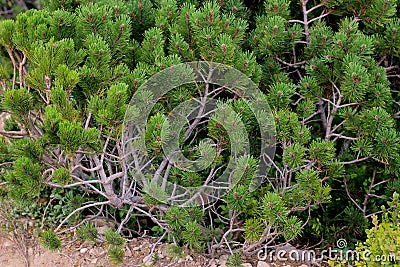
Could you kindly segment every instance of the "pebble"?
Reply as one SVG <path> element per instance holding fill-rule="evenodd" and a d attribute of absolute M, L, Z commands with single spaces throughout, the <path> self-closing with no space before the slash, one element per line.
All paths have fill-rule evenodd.
<path fill-rule="evenodd" d="M 249 263 L 244 263 L 243 262 L 242 267 L 251 267 L 253 266 Z"/>
<path fill-rule="evenodd" d="M 126 248 L 125 251 L 125 257 L 132 257 L 132 253 L 130 249 Z"/>
<path fill-rule="evenodd" d="M 225 262 L 228 258 L 228 255 L 221 255 L 219 259 L 221 262 L 221 260 L 225 260 Z"/>
<path fill-rule="evenodd" d="M 147 256 L 143 258 L 143 263 L 146 265 L 144 266 L 149 266 L 153 264 L 152 259 L 151 260 L 152 255 L 148 254 L 150 255 L 147 255 Z"/>
<path fill-rule="evenodd" d="M 219 259 L 219 266 L 222 267 L 227 267 L 226 263 L 228 258 L 228 255 L 222 255 Z"/>
<path fill-rule="evenodd" d="M 163 259 L 169 256 L 167 255 L 169 254 L 165 253 L 167 252 L 161 249 L 160 250 L 159 248 L 158 253 L 160 259 Z"/>
<path fill-rule="evenodd" d="M 187 255 L 185 259 L 187 261 L 193 261 L 193 260 L 192 256 L 188 255 Z"/>
<path fill-rule="evenodd" d="M 269 267 L 271 266 L 267 263 L 263 261 L 258 261 L 257 267 Z"/>
<path fill-rule="evenodd" d="M 135 251 L 141 250 L 141 249 L 143 245 L 142 245 L 135 247 L 130 250 Z"/>
<path fill-rule="evenodd" d="M 88 250 L 88 248 L 82 248 L 81 250 L 80 248 L 80 253 L 83 254 L 87 252 Z"/>

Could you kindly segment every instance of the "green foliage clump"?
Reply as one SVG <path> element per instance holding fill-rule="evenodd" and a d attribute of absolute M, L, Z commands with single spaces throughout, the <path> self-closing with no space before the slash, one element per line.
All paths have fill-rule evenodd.
<path fill-rule="evenodd" d="M 125 240 L 118 232 L 111 228 L 110 228 L 106 230 L 105 235 L 106 242 L 109 247 L 108 250 L 108 254 L 111 261 L 115 266 L 120 264 L 123 261 L 125 254 L 124 250 L 126 241 Z"/>
<path fill-rule="evenodd" d="M 41 240 L 42 245 L 49 249 L 49 250 L 56 251 L 60 250 L 62 246 L 61 242 L 57 235 L 53 231 L 49 230 L 42 233 Z"/>
<path fill-rule="evenodd" d="M 206 228 L 202 225 L 204 216 L 201 210 L 197 207 L 180 208 L 172 207 L 167 210 L 166 215 L 166 219 L 171 230 L 170 234 L 170 239 L 173 240 L 179 244 L 186 244 L 188 248 L 195 252 L 199 252 L 204 251 L 207 239 L 211 238 L 207 234 Z"/>
<path fill-rule="evenodd" d="M 0 132 L 0 194 L 25 205 L 25 215 L 35 218 L 47 216 L 41 223 L 60 230 L 64 223 L 78 224 L 85 215 L 100 214 L 115 220 L 131 235 L 141 215 L 147 218 L 144 228 L 160 236 L 167 231 L 169 240 L 179 247 L 186 246 L 193 251 L 220 250 L 249 254 L 271 242 L 275 245 L 294 240 L 314 243 L 324 236 L 323 246 L 340 237 L 349 240 L 362 240 L 370 218 L 399 187 L 400 167 L 399 103 L 400 27 L 398 2 L 382 0 L 360 1 L 262 1 L 257 4 L 239 0 L 221 1 L 142 0 L 106 1 L 45 0 L 40 2 L 41 10 L 28 9 L 27 1 L 4 0 L 0 18 L 0 109 L 7 118 Z M 122 237 L 111 231 L 106 237 L 115 264 L 123 260 Z M 221 86 L 208 81 L 214 74 L 210 62 L 224 64 L 218 75 L 230 74 L 228 67 L 239 71 Z M 195 171 L 179 161 L 173 162 L 164 152 L 169 143 L 177 144 L 183 157 L 200 170 Z M 269 103 L 269 110 L 254 109 L 245 95 L 253 82 L 259 93 L 256 103 Z M 134 142 L 128 148 L 124 142 L 130 119 L 146 123 L 146 129 L 132 129 Z M 208 61 L 199 65 L 203 82 L 192 81 L 199 69 L 178 64 L 193 61 Z M 180 79 L 185 83 L 160 96 L 149 87 L 165 88 Z M 79 231 L 81 238 L 95 239 L 94 227 L 87 223 Z M 231 184 L 224 195 L 215 188 L 224 187 L 217 179 L 226 173 Z M 59 248 L 53 231 L 43 234 L 48 247 Z M 215 99 L 215 112 L 202 108 L 207 97 Z M 265 120 L 272 136 L 261 136 L 260 120 Z M 378 231 L 397 231 L 384 221 L 373 229 Z M 244 74 L 247 83 L 228 86 L 239 74 Z M 164 70 L 169 71 L 162 81 L 155 83 L 153 78 Z M 275 153 L 259 155 L 265 148 L 265 141 Z M 191 200 L 182 204 L 178 197 L 186 194 Z M 133 96 L 140 96 L 141 103 L 130 103 Z M 46 198 L 46 205 L 28 202 Z M 177 110 L 189 116 L 179 118 Z M 179 119 L 185 122 L 178 132 Z M 145 168 L 155 172 L 144 174 Z"/>
<path fill-rule="evenodd" d="M 243 261 L 240 254 L 233 254 L 229 256 L 227 260 L 226 265 L 232 267 L 237 267 L 242 266 Z"/>
<path fill-rule="evenodd" d="M 367 236 L 366 241 L 357 243 L 357 249 L 361 255 L 360 260 L 355 263 L 355 266 L 382 266 L 386 265 L 395 266 L 400 266 L 400 227 L 399 229 L 400 221 L 400 207 L 399 194 L 395 192 L 392 199 L 388 204 L 391 209 L 387 210 L 383 207 L 382 219 L 379 222 L 377 216 L 373 216 L 373 227 L 366 230 Z"/>
<path fill-rule="evenodd" d="M 77 237 L 82 240 L 88 240 L 95 243 L 98 235 L 98 233 L 97 229 L 93 223 L 87 222 L 86 222 L 77 229 Z"/>

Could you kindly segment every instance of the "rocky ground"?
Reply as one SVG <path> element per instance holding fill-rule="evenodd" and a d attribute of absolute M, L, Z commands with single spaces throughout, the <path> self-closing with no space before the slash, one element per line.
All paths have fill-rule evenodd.
<path fill-rule="evenodd" d="M 98 233 L 96 242 L 83 241 L 77 238 L 76 229 L 60 235 L 59 235 L 62 245 L 61 251 L 52 252 L 41 245 L 38 236 L 38 232 L 42 231 L 41 226 L 35 225 L 34 221 L 24 218 L 17 218 L 10 213 L 12 205 L 3 203 L 0 207 L 0 267 L 22 267 L 26 266 L 35 267 L 106 267 L 113 266 L 108 254 L 108 248 L 105 242 L 104 234 L 110 228 L 115 228 L 115 225 L 106 220 L 99 218 L 92 221 L 94 224 Z M 220 255 L 216 253 L 214 258 L 192 254 L 185 250 L 177 251 L 177 247 L 167 243 L 159 242 L 159 238 L 147 236 L 128 239 L 125 248 L 125 255 L 123 263 L 118 266 L 149 266 L 166 267 L 170 266 L 177 267 L 228 267 L 227 260 L 229 255 Z M 257 254 L 250 258 L 244 259 L 242 267 L 284 267 L 297 266 L 308 267 L 304 263 L 298 262 L 271 262 L 261 261 L 257 259 Z M 289 245 L 279 248 L 292 251 L 297 249 Z M 67 228 L 60 230 L 67 230 Z"/>
<path fill-rule="evenodd" d="M 0 239 L 0 267 L 14 267 L 25 266 L 28 259 L 30 266 L 37 267 L 62 267 L 66 266 L 83 267 L 113 266 L 108 257 L 107 249 L 104 245 L 98 244 L 93 244 L 76 240 L 70 240 L 72 237 L 63 238 L 63 249 L 59 252 L 52 252 L 40 246 L 39 242 L 28 242 L 32 245 L 24 246 L 19 244 L 18 240 L 13 240 L 4 235 Z M 158 244 L 153 251 L 153 256 L 149 256 L 157 240 L 150 237 L 145 237 L 132 239 L 127 243 L 124 262 L 119 266 L 156 266 L 165 267 L 169 266 L 184 267 L 225 267 L 228 255 L 222 255 L 215 259 L 211 259 L 201 255 L 188 255 L 186 252 L 179 255 L 171 255 L 170 245 L 166 244 Z M 261 267 L 284 266 L 300 266 L 305 267 L 308 266 L 304 264 L 286 263 L 269 263 L 252 259 L 247 259 L 242 267 Z"/>

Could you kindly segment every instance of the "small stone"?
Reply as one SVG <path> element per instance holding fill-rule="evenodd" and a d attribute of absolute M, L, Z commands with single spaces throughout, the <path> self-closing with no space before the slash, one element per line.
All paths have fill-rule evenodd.
<path fill-rule="evenodd" d="M 249 263 L 244 263 L 243 262 L 242 267 L 251 267 L 253 266 Z"/>
<path fill-rule="evenodd" d="M 269 267 L 271 266 L 267 263 L 263 261 L 258 261 L 257 267 Z"/>
<path fill-rule="evenodd" d="M 164 250 L 160 249 L 159 249 L 157 253 L 159 258 L 162 259 L 163 259 L 167 256 L 168 256 L 167 252 L 166 254 Z"/>
<path fill-rule="evenodd" d="M 91 260 L 91 264 L 96 264 L 98 259 L 96 258 Z"/>
<path fill-rule="evenodd" d="M 82 248 L 81 250 L 80 248 L 80 253 L 83 254 L 87 252 L 88 250 L 88 248 Z"/>
<path fill-rule="evenodd" d="M 219 259 L 220 260 L 225 260 L 225 262 L 228 258 L 228 255 L 221 255 Z"/>
<path fill-rule="evenodd" d="M 135 251 L 141 250 L 142 246 L 142 245 L 135 247 L 130 250 Z"/>
<path fill-rule="evenodd" d="M 226 262 L 227 264 L 228 255 L 222 255 L 219 259 L 219 266 L 222 267 L 227 267 Z"/>
<path fill-rule="evenodd" d="M 153 264 L 152 259 L 152 255 L 148 254 L 150 255 L 147 255 L 147 256 L 143 258 L 143 262 L 145 265 L 146 266 L 152 265 Z"/>
<path fill-rule="evenodd" d="M 187 261 L 193 261 L 193 258 L 189 255 L 187 255 L 185 259 Z"/>
<path fill-rule="evenodd" d="M 125 257 L 131 257 L 132 255 L 132 253 L 130 249 L 125 249 Z"/>

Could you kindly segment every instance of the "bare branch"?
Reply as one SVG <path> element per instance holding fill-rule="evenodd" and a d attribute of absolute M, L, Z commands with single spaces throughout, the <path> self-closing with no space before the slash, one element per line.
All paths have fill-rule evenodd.
<path fill-rule="evenodd" d="M 110 201 L 104 201 L 102 202 L 97 202 L 86 205 L 74 210 L 74 211 L 69 214 L 58 226 L 55 230 L 56 233 L 60 228 L 61 228 L 64 223 L 68 221 L 68 219 L 76 213 L 87 208 L 88 208 L 101 205 L 105 205 L 110 204 Z"/>

